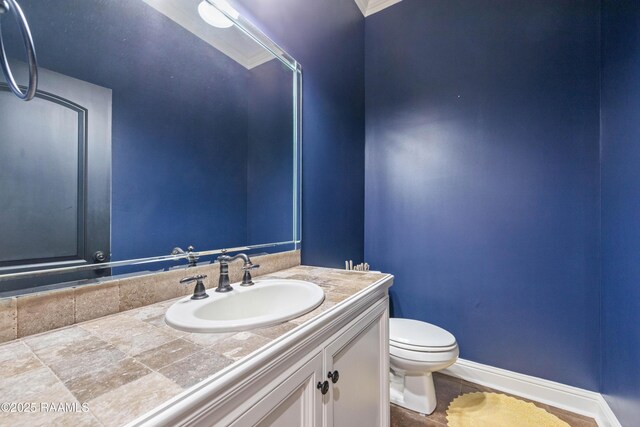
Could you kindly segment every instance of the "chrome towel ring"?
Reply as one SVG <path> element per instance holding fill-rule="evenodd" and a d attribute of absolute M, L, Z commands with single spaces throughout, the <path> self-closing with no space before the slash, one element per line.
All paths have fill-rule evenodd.
<path fill-rule="evenodd" d="M 0 24 L 0 65 L 8 85 L 12 92 L 19 98 L 25 101 L 29 101 L 35 96 L 38 82 L 38 70 L 35 49 L 31 32 L 24 14 L 20 6 L 15 0 L 0 0 L 0 16 L 7 12 L 12 12 L 19 25 L 27 56 L 28 63 L 29 79 L 28 86 L 24 92 L 21 91 L 20 87 L 16 82 L 11 70 L 5 50 L 2 34 L 1 21 Z"/>

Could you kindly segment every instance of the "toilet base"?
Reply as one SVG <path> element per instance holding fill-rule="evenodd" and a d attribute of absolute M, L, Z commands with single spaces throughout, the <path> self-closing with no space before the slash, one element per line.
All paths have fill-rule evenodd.
<path fill-rule="evenodd" d="M 426 415 L 430 414 L 435 410 L 437 402 L 433 378 L 432 373 L 412 374 L 397 373 L 391 370 L 390 377 L 390 398 L 391 402 L 401 407 Z"/>

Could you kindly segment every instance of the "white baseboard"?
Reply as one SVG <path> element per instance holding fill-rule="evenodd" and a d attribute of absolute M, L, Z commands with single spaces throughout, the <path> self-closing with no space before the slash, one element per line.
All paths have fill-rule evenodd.
<path fill-rule="evenodd" d="M 622 427 L 601 394 L 551 381 L 461 359 L 454 364 L 441 372 L 449 375 L 535 401 L 553 406 L 579 414 L 594 418 L 600 427 Z"/>

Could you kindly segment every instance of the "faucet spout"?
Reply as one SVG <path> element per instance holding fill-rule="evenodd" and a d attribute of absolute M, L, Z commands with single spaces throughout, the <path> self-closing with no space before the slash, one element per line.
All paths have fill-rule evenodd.
<path fill-rule="evenodd" d="M 253 264 L 249 256 L 243 253 L 240 253 L 234 256 L 230 256 L 226 254 L 226 250 L 223 250 L 221 255 L 217 259 L 220 265 L 220 274 L 218 286 L 215 291 L 222 293 L 233 291 L 233 287 L 230 285 L 228 264 L 238 259 L 242 259 L 244 263 L 243 268 L 244 271 L 241 286 L 250 286 L 254 284 L 251 277 L 250 270 L 260 267 L 259 265 Z"/>

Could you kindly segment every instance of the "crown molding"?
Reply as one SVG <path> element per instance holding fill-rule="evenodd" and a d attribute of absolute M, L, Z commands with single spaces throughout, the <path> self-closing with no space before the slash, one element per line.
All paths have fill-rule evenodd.
<path fill-rule="evenodd" d="M 354 0 L 361 12 L 364 16 L 367 16 L 367 14 L 368 0 Z"/>
<path fill-rule="evenodd" d="M 393 5 L 400 2 L 402 0 L 354 0 L 360 10 L 365 17 L 369 16 Z"/>

